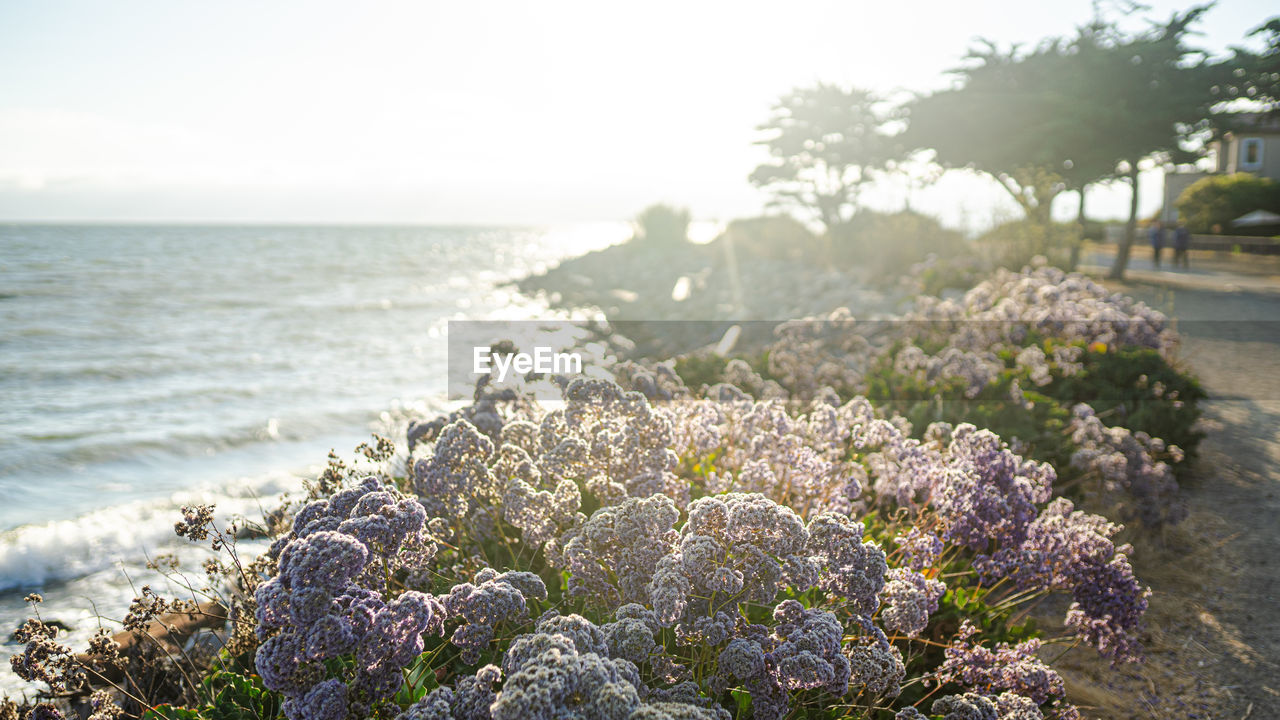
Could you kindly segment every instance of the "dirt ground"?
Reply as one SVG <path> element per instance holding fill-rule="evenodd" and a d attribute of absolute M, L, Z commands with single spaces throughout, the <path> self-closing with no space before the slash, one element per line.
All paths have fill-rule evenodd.
<path fill-rule="evenodd" d="M 1153 589 L 1148 616 L 1147 663 L 1110 669 L 1092 651 L 1074 650 L 1060 661 L 1072 696 L 1090 718 L 1280 718 L 1280 473 L 1280 294 L 1177 289 L 1135 284 L 1114 286 L 1177 318 L 1183 341 L 1179 358 L 1200 377 L 1211 398 L 1205 405 L 1205 438 L 1192 480 L 1185 487 L 1191 510 L 1188 520 L 1157 538 L 1134 535 L 1136 570 Z"/>

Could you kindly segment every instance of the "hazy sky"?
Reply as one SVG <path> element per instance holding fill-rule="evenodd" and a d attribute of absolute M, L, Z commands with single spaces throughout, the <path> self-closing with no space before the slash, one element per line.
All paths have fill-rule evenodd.
<path fill-rule="evenodd" d="M 1092 14 L 1088 0 L 1046 4 L 1024 0 L 952 2 L 841 0 L 837 2 L 436 2 L 77 2 L 0 0 L 0 219 L 48 219 L 526 223 L 624 219 L 656 200 L 688 204 L 699 218 L 723 218 L 759 212 L 764 198 L 745 181 L 762 152 L 750 145 L 773 100 L 790 87 L 825 80 L 889 91 L 939 88 L 976 36 L 1026 42 L 1069 31 Z M 988 220 L 999 192 L 973 181 L 952 180 L 917 196 L 916 202 L 956 219 Z M 1222 0 L 1202 25 L 1201 46 L 1220 51 L 1268 16 L 1269 3 Z M 1125 203 L 1118 193 L 1101 193 L 1093 208 L 1119 214 Z M 1187 5 L 1159 0 L 1148 14 L 1162 18 Z M 879 201 L 900 204 L 901 191 L 885 191 Z"/>

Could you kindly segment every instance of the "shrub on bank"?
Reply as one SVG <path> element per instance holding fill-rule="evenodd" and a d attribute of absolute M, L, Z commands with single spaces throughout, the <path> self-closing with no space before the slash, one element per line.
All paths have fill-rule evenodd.
<path fill-rule="evenodd" d="M 724 386 L 710 399 L 686 395 L 656 404 L 611 382 L 578 380 L 566 388 L 564 409 L 514 413 L 487 434 L 459 419 L 425 440 L 405 477 L 363 476 L 331 468 L 327 493 L 319 486 L 240 587 L 237 636 L 252 638 L 256 649 L 220 655 L 217 677 L 237 676 L 233 690 L 180 709 L 151 710 L 151 717 L 218 717 L 267 692 L 289 718 L 401 717 L 482 718 L 727 718 L 739 714 L 774 720 L 796 713 L 856 717 L 910 717 L 913 709 L 942 716 L 952 707 L 1018 708 L 1018 717 L 1077 717 L 1064 700 L 1063 680 L 1035 654 L 1045 642 L 1087 641 L 1118 663 L 1134 659 L 1146 591 L 1135 578 L 1108 522 L 1050 501 L 1053 469 L 1013 454 L 994 434 L 968 426 L 932 428 L 926 442 L 913 439 L 901 421 L 882 418 L 862 398 L 840 405 L 818 402 L 799 414 Z M 1062 636 L 1046 636 L 1021 617 L 1029 603 L 1054 592 L 1073 598 Z M 221 537 L 207 511 L 193 509 L 183 531 L 190 537 Z M 1052 564 L 1032 562 L 1051 546 L 1073 549 Z"/>
<path fill-rule="evenodd" d="M 894 283 L 914 266 L 932 256 L 945 261 L 972 255 L 973 248 L 961 232 L 945 228 L 935 219 L 917 212 L 907 211 L 886 214 L 863 210 L 848 223 L 832 232 L 833 260 L 841 266 L 866 268 L 873 282 Z"/>
<path fill-rule="evenodd" d="M 749 262 L 751 258 L 766 258 L 799 261 L 805 260 L 814 261 L 824 252 L 824 243 L 802 223 L 788 215 L 767 215 L 759 217 L 736 219 L 729 223 L 719 241 L 727 240 L 731 242 L 740 262 Z"/>
<path fill-rule="evenodd" d="M 802 404 L 823 392 L 835 391 L 845 399 L 862 394 L 892 413 L 901 414 L 921 431 L 932 422 L 970 423 L 993 430 L 1033 458 L 1053 464 L 1064 477 L 1058 491 L 1108 507 L 1126 519 L 1138 518 L 1152 526 L 1179 519 L 1184 512 L 1177 490 L 1176 472 L 1194 452 L 1201 435 L 1195 426 L 1203 393 L 1196 381 L 1173 364 L 1176 339 L 1166 318 L 1148 307 L 1111 291 L 1084 277 L 1048 267 L 1016 273 L 1001 270 L 956 300 L 921 296 L 913 313 L 880 333 L 883 342 L 873 347 L 863 336 L 878 324 L 857 322 L 845 315 L 780 325 L 777 341 L 759 356 L 725 364 L 722 378 L 756 392 Z M 687 380 L 707 383 L 705 368 Z M 676 369 L 698 367 L 689 361 Z"/>
<path fill-rule="evenodd" d="M 1075 255 L 1073 248 L 1078 249 L 1082 241 L 1081 227 L 1074 223 L 1043 223 L 1028 219 L 1022 219 L 1001 224 L 984 233 L 976 239 L 975 244 L 992 267 L 1021 267 L 1031 263 L 1040 256 L 1056 267 L 1069 267 Z"/>
<path fill-rule="evenodd" d="M 1255 210 L 1263 210 L 1280 213 L 1280 185 L 1273 180 L 1248 173 L 1237 173 L 1229 175 L 1212 175 L 1201 179 L 1186 188 L 1175 202 L 1180 216 L 1185 219 L 1188 229 L 1195 233 L 1251 234 L 1250 228 L 1235 228 L 1230 224 L 1233 220 Z"/>
<path fill-rule="evenodd" d="M 635 222 L 635 229 L 632 241 L 652 246 L 677 246 L 688 242 L 688 229 L 691 218 L 688 209 L 662 204 L 656 204 L 647 208 L 638 215 Z"/>

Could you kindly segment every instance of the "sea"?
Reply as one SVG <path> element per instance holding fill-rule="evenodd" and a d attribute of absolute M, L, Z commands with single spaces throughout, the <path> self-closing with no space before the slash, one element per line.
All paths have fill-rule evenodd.
<path fill-rule="evenodd" d="M 32 690 L 9 672 L 7 656 L 21 649 L 9 635 L 29 614 L 23 597 L 36 590 L 45 597 L 40 614 L 70 628 L 64 641 L 79 647 L 100 625 L 114 630 L 140 584 L 180 593 L 183 585 L 147 569 L 148 559 L 172 552 L 191 568 L 189 582 L 200 585 L 199 559 L 210 554 L 174 536 L 173 525 L 183 504 L 215 503 L 222 523 L 235 515 L 260 516 L 282 492 L 296 492 L 321 470 L 331 448 L 346 457 L 373 433 L 395 437 L 410 418 L 446 409 L 445 334 L 449 319 L 522 319 L 547 316 L 546 302 L 517 294 L 511 282 L 572 257 L 627 239 L 627 224 L 606 223 L 539 228 L 294 226 L 0 225 L 0 694 Z"/>

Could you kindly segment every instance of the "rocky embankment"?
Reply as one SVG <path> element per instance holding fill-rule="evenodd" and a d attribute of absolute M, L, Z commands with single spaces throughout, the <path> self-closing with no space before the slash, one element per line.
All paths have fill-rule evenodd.
<path fill-rule="evenodd" d="M 526 294 L 545 298 L 552 307 L 568 310 L 596 307 L 623 334 L 639 343 L 639 352 L 649 355 L 684 352 L 716 341 L 730 324 L 743 324 L 743 343 L 770 333 L 776 322 L 828 314 L 836 308 L 847 308 L 857 317 L 879 317 L 893 312 L 909 292 L 874 289 L 864 273 L 837 269 L 810 258 L 783 257 L 735 248 L 732 241 L 722 238 L 707 244 L 658 245 L 630 242 L 571 259 L 550 270 L 520 281 L 517 288 Z"/>

